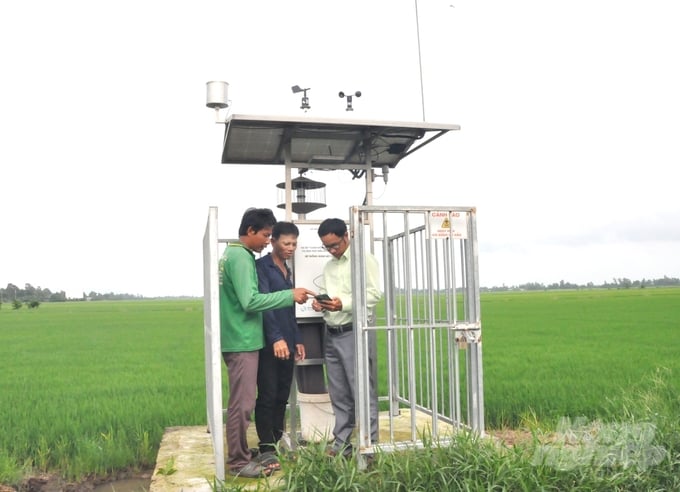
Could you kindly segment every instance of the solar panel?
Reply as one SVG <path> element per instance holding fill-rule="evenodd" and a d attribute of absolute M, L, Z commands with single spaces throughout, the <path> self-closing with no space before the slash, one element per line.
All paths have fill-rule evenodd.
<path fill-rule="evenodd" d="M 322 119 L 303 117 L 278 117 L 231 115 L 226 122 L 222 164 L 284 165 L 288 154 L 290 163 L 294 165 L 316 164 L 366 166 L 368 158 L 372 167 L 388 166 L 392 169 L 405 157 L 417 149 L 451 130 L 459 130 L 460 126 L 420 123 Z"/>

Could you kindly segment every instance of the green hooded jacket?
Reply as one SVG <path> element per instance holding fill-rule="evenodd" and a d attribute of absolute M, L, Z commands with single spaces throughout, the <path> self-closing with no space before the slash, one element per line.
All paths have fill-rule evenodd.
<path fill-rule="evenodd" d="M 229 243 L 219 263 L 219 275 L 220 287 L 219 291 L 221 334 L 221 352 L 243 352 L 259 350 L 264 347 L 265 343 L 263 328 L 262 311 L 294 305 L 293 290 L 286 290 L 263 294 L 259 292 L 255 260 L 253 252 L 241 243 Z"/>

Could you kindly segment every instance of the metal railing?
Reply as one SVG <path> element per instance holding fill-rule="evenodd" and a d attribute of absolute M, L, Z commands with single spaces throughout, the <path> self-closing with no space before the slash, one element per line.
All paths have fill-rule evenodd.
<path fill-rule="evenodd" d="M 220 336 L 219 287 L 218 265 L 219 259 L 219 241 L 217 233 L 217 207 L 210 207 L 209 214 L 203 241 L 204 295 L 204 333 L 205 355 L 206 399 L 208 430 L 211 435 L 215 459 L 216 478 L 223 481 L 225 477 L 225 452 L 223 427 L 222 392 L 222 360 Z"/>
<path fill-rule="evenodd" d="M 417 424 L 419 414 L 429 416 L 427 428 L 428 439 L 441 440 L 450 438 L 452 430 L 463 427 L 484 434 L 481 333 L 476 232 L 476 210 L 471 207 L 387 207 L 365 206 L 351 208 L 350 232 L 353 262 L 352 266 L 357 367 L 358 445 L 362 452 L 370 452 L 377 446 L 370 443 L 369 358 L 377 359 L 379 406 L 390 411 L 387 436 L 382 430 L 378 446 L 383 449 L 422 444 L 423 427 Z M 381 308 L 370 314 L 365 305 L 365 260 L 368 253 L 375 254 L 382 265 L 384 299 Z M 411 421 L 409 436 L 397 435 L 395 421 L 403 409 L 408 409 Z"/>
<path fill-rule="evenodd" d="M 471 207 L 388 207 L 364 206 L 350 208 L 350 236 L 352 251 L 353 310 L 357 359 L 356 382 L 358 447 L 362 453 L 373 451 L 377 447 L 386 450 L 423 444 L 423 431 L 430 440 L 444 441 L 451 437 L 452 430 L 463 428 L 484 434 L 484 422 L 481 319 L 480 311 L 475 209 Z M 219 312 L 219 244 L 229 241 L 219 239 L 217 233 L 217 208 L 211 206 L 203 242 L 204 278 L 204 326 L 207 416 L 215 457 L 217 479 L 225 480 L 225 447 L 223 429 L 222 377 Z M 366 257 L 369 253 L 375 255 L 381 265 L 384 298 L 374 313 L 367 310 L 365 298 L 365 279 Z M 372 376 L 380 381 L 377 404 L 388 414 L 387 433 L 380 434 L 379 443 L 370 443 L 370 413 L 369 380 Z M 408 436 L 396 432 L 396 420 L 403 410 L 408 410 L 410 421 Z M 418 415 L 428 416 L 426 431 L 419 425 Z M 378 362 L 374 374 L 369 368 L 369 357 Z"/>

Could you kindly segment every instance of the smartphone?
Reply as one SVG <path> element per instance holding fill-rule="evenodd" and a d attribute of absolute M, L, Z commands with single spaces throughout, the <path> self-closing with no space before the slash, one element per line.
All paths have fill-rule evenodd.
<path fill-rule="evenodd" d="M 322 302 L 331 301 L 332 299 L 326 294 L 320 294 L 316 296 L 315 295 L 315 299 L 320 302 Z"/>

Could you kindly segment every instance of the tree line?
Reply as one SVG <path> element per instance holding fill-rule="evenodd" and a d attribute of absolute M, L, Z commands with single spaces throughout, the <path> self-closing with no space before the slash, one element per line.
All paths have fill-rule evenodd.
<path fill-rule="evenodd" d="M 12 304 L 16 302 L 29 304 L 33 302 L 56 302 L 75 301 L 98 300 L 122 300 L 143 299 L 143 296 L 124 293 L 120 294 L 110 292 L 108 293 L 99 293 L 92 291 L 88 293 L 83 292 L 82 297 L 72 298 L 68 298 L 64 290 L 54 292 L 47 288 L 35 287 L 28 283 L 22 288 L 9 282 L 5 288 L 0 288 L 0 303 L 10 303 Z"/>
<path fill-rule="evenodd" d="M 63 290 L 53 292 L 48 288 L 34 287 L 28 283 L 22 288 L 10 283 L 4 288 L 0 288 L 0 304 L 5 303 L 15 304 L 23 303 L 29 306 L 33 303 L 32 307 L 36 307 L 42 302 L 88 301 L 107 300 L 135 300 L 146 299 L 141 295 L 122 293 L 98 293 L 94 291 L 87 293 L 83 292 L 81 297 L 73 298 L 68 298 Z M 613 278 L 611 282 L 605 281 L 601 284 L 597 285 L 592 282 L 585 284 L 576 284 L 563 280 L 549 284 L 533 282 L 510 286 L 506 285 L 480 288 L 481 292 L 490 292 L 520 290 L 534 291 L 539 290 L 581 289 L 602 288 L 610 289 L 614 288 L 621 289 L 673 286 L 680 286 L 680 279 L 673 277 L 664 276 L 663 278 L 653 279 L 632 280 L 627 278 Z"/>
<path fill-rule="evenodd" d="M 562 280 L 551 284 L 547 284 L 531 282 L 514 286 L 505 286 L 483 287 L 479 290 L 489 292 L 519 290 L 535 291 L 538 290 L 554 290 L 593 289 L 597 288 L 612 289 L 624 289 L 654 287 L 680 286 L 680 279 L 673 277 L 664 276 L 663 278 L 651 279 L 633 280 L 626 278 L 613 278 L 611 282 L 605 281 L 601 284 L 597 285 L 592 282 L 585 284 L 577 284 Z"/>

